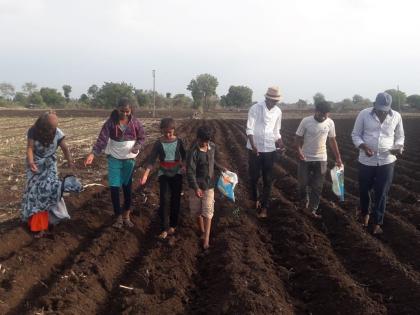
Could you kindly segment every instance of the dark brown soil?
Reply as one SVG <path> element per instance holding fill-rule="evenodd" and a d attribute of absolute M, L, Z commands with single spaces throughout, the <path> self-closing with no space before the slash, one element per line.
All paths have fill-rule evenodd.
<path fill-rule="evenodd" d="M 56 227 L 53 239 L 34 240 L 17 220 L 2 223 L 0 227 L 0 314 L 277 314 L 420 314 L 420 235 L 419 192 L 420 172 L 417 161 L 412 155 L 420 151 L 420 144 L 416 134 L 418 120 L 408 119 L 405 125 L 407 140 L 407 155 L 397 163 L 395 180 L 384 225 L 385 235 L 375 238 L 357 222 L 357 170 L 356 155 L 349 136 L 353 120 L 343 119 L 337 122 L 339 143 L 346 166 L 346 202 L 340 203 L 332 193 L 327 179 L 321 204 L 322 220 L 313 219 L 298 207 L 295 155 L 291 145 L 298 120 L 285 120 L 283 126 L 284 139 L 289 148 L 284 158 L 276 164 L 272 206 L 269 210 L 269 219 L 263 221 L 257 220 L 249 198 L 247 175 L 248 164 L 243 120 L 206 120 L 216 130 L 215 141 L 218 146 L 217 158 L 221 164 L 238 173 L 240 182 L 236 190 L 237 203 L 233 204 L 220 195 L 216 197 L 215 215 L 210 249 L 204 252 L 201 248 L 194 219 L 189 213 L 187 197 L 183 197 L 180 225 L 175 236 L 164 242 L 158 240 L 159 222 L 157 214 L 159 191 L 155 175 L 145 190 L 135 185 L 134 206 L 140 215 L 134 217 L 135 228 L 120 231 L 112 227 L 112 209 L 107 188 L 93 188 L 77 196 L 67 197 L 72 219 Z M 186 119 L 177 131 L 189 144 L 193 141 L 195 130 L 203 121 Z M 148 198 L 144 204 L 141 191 L 146 191 Z M 138 168 L 136 180 L 142 171 Z M 139 168 L 145 155 L 139 161 Z"/>

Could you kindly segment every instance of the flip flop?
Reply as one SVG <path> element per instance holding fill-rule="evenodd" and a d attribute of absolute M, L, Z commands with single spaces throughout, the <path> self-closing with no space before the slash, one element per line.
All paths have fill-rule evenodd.
<path fill-rule="evenodd" d="M 383 230 L 380 226 L 371 233 L 374 235 L 379 235 L 383 234 Z"/>
<path fill-rule="evenodd" d="M 322 215 L 317 214 L 317 212 L 316 211 L 312 211 L 311 213 L 313 217 L 317 219 L 321 219 L 322 217 Z"/>
<path fill-rule="evenodd" d="M 112 225 L 112 227 L 119 229 L 123 228 L 123 226 L 124 224 L 122 219 L 120 218 L 116 220 Z"/>
<path fill-rule="evenodd" d="M 166 240 L 166 239 L 168 235 L 169 234 L 165 231 L 164 231 L 158 235 L 158 239 L 164 241 L 162 240 Z"/>
<path fill-rule="evenodd" d="M 176 229 L 172 227 L 167 230 L 167 235 L 170 236 L 175 234 L 176 233 Z"/>
<path fill-rule="evenodd" d="M 134 223 L 128 218 L 124 218 L 126 219 L 123 219 L 123 225 L 129 228 L 130 228 L 134 227 Z"/>

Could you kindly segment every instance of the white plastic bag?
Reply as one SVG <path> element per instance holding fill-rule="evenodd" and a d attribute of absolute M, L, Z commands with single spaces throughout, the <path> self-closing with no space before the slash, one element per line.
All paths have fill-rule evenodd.
<path fill-rule="evenodd" d="M 330 172 L 332 181 L 332 189 L 335 194 L 339 197 L 340 201 L 344 201 L 344 164 L 340 167 L 334 166 L 331 170 Z"/>
<path fill-rule="evenodd" d="M 217 187 L 221 193 L 234 202 L 235 202 L 234 189 L 238 182 L 238 178 L 237 174 L 229 171 L 224 171 L 226 172 L 222 172 L 219 178 L 217 183 Z"/>

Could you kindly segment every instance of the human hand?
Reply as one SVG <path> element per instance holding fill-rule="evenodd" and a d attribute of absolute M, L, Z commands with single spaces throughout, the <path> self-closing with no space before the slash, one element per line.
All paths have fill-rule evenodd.
<path fill-rule="evenodd" d="M 299 160 L 304 161 L 305 159 L 305 157 L 301 149 L 300 151 L 299 149 L 298 154 L 298 158 Z"/>
<path fill-rule="evenodd" d="M 340 158 L 336 160 L 336 163 L 335 163 L 338 168 L 341 168 L 343 166 L 343 162 L 342 162 L 341 158 Z"/>
<path fill-rule="evenodd" d="M 195 190 L 195 193 L 198 198 L 202 198 L 204 195 L 203 191 L 202 190 L 198 188 L 198 189 Z"/>
<path fill-rule="evenodd" d="M 402 155 L 402 149 L 393 149 L 389 150 L 390 153 L 394 155 L 398 155 L 398 156 Z"/>
<path fill-rule="evenodd" d="M 39 171 L 38 170 L 37 165 L 33 162 L 29 162 L 31 163 L 28 163 L 31 170 L 31 171 L 35 173 Z"/>
<path fill-rule="evenodd" d="M 360 147 L 365 153 L 368 157 L 370 157 L 374 155 L 373 149 L 372 151 L 366 144 L 361 144 Z"/>
<path fill-rule="evenodd" d="M 74 169 L 73 168 L 75 167 L 75 163 L 71 160 L 68 160 L 67 163 L 68 168 Z"/>
<path fill-rule="evenodd" d="M 134 154 L 138 154 L 139 153 L 139 149 L 135 147 L 133 147 L 130 152 Z"/>
<path fill-rule="evenodd" d="M 258 156 L 259 154 L 258 150 L 255 145 L 253 147 L 252 145 L 252 150 L 254 154 Z"/>
<path fill-rule="evenodd" d="M 148 177 L 147 175 L 143 175 L 140 179 L 139 184 L 142 186 L 146 184 Z"/>
<path fill-rule="evenodd" d="M 84 164 L 85 166 L 90 165 L 91 165 L 94 159 L 94 155 L 95 154 L 91 153 L 86 157 Z"/>

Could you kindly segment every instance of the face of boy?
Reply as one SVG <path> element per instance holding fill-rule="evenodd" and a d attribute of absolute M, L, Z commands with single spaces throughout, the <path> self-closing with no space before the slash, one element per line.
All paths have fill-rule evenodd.
<path fill-rule="evenodd" d="M 120 119 L 124 120 L 128 119 L 128 118 L 131 114 L 131 108 L 128 106 L 123 106 L 118 108 L 119 114 Z"/>
<path fill-rule="evenodd" d="M 198 139 L 198 143 L 201 148 L 205 148 L 208 147 L 209 143 L 210 140 L 206 140 Z"/>
<path fill-rule="evenodd" d="M 173 128 L 164 128 L 163 130 L 162 128 L 162 133 L 165 138 L 167 139 L 171 139 L 173 138 L 175 133 L 175 129 Z"/>
<path fill-rule="evenodd" d="M 319 111 L 316 111 L 314 117 L 316 121 L 321 122 L 325 121 L 328 117 L 329 113 L 323 113 Z"/>

